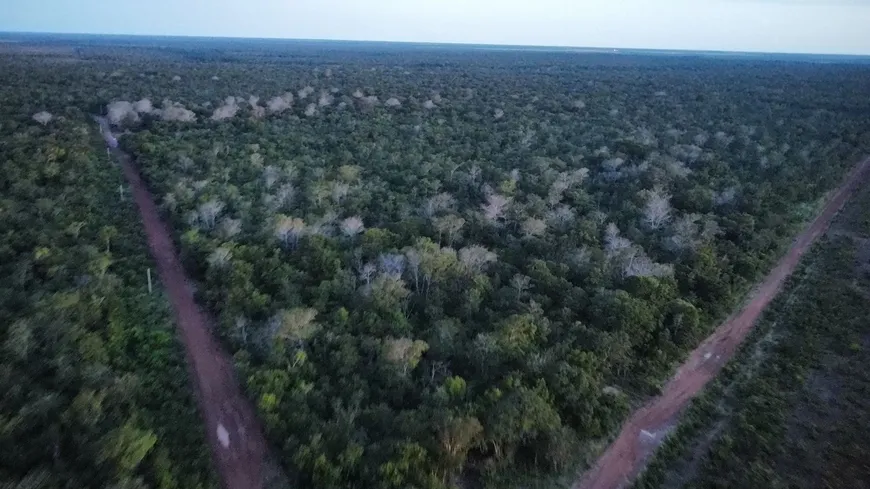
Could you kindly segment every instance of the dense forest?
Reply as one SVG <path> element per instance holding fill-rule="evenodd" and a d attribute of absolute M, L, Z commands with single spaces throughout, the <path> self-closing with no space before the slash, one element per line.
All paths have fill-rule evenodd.
<path fill-rule="evenodd" d="M 102 150 L 102 141 L 90 126 L 88 115 L 75 107 L 55 112 L 50 121 L 35 121 L 27 111 L 28 82 L 21 69 L 10 72 L 3 67 L 0 72 L 0 163 L 0 391 L 0 487 L 27 489 L 50 488 L 147 488 L 180 489 L 216 487 L 187 376 L 164 296 L 147 292 L 146 269 L 152 266 L 138 219 L 118 169 L 110 164 Z"/>
<path fill-rule="evenodd" d="M 827 237 L 804 262 L 803 267 L 758 325 L 753 337 L 710 389 L 694 402 L 678 430 L 664 446 L 635 487 L 639 489 L 666 488 L 847 488 L 866 487 L 870 478 L 867 440 L 870 435 L 870 399 L 867 395 L 870 379 L 866 366 L 870 360 L 870 299 L 870 191 L 865 186 L 834 224 Z"/>
<path fill-rule="evenodd" d="M 88 114 L 103 113 L 113 122 L 172 226 L 187 269 L 198 282 L 199 298 L 218 317 L 216 332 L 235 355 L 238 371 L 295 486 L 315 488 L 443 488 L 466 484 L 503 488 L 523 474 L 567 474 L 569 480 L 621 424 L 630 409 L 654 394 L 676 365 L 740 300 L 789 242 L 790 238 L 870 145 L 868 66 L 700 57 L 352 46 L 335 44 L 155 42 L 122 45 L 94 42 L 69 49 L 48 42 L 33 53 L 2 57 L 4 96 L 3 152 L 18 155 L 20 171 L 4 173 L 4 220 L 3 264 L 56 259 L 66 240 L 41 236 L 53 229 L 63 237 L 68 224 L 51 212 L 57 199 L 116 199 L 101 207 L 63 202 L 63 217 L 88 223 L 69 246 L 112 257 L 110 269 L 89 273 L 91 288 L 107 273 L 116 278 L 111 292 L 155 313 L 147 328 L 99 322 L 105 346 L 118 330 L 141 342 L 156 334 L 165 344 L 104 353 L 145 380 L 172 378 L 179 393 L 178 349 L 167 329 L 162 301 L 142 297 L 143 244 L 134 215 L 118 215 L 117 170 L 95 160 L 72 181 L 50 179 L 71 174 L 31 140 L 47 133 L 79 145 L 91 143 Z M 50 312 L 28 294 L 20 306 L 4 306 L 8 324 L 51 324 L 25 318 Z M 190 443 L 170 460 L 194 464 L 206 456 Z M 29 287 L 44 300 L 66 295 L 46 292 L 52 280 L 39 276 Z M 92 192 L 76 191 L 83 174 L 109 183 Z M 90 261 L 71 259 L 64 276 L 74 278 Z M 169 415 L 159 429 L 192 424 Z M 56 369 L 29 375 L 53 381 Z M 19 408 L 2 406 L 4 419 Z M 41 419 L 66 420 L 57 411 Z M 32 338 L 57 334 L 33 330 Z M 15 284 L 17 298 L 28 289 Z"/>

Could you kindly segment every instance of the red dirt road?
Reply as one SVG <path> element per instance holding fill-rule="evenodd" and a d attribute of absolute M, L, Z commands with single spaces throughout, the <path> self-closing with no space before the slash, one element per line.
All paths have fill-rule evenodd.
<path fill-rule="evenodd" d="M 220 346 L 210 330 L 213 322 L 195 302 L 193 290 L 180 262 L 168 228 L 161 220 L 150 194 L 127 156 L 118 151 L 117 155 L 141 215 L 151 252 L 155 259 L 160 279 L 170 300 L 186 351 L 188 363 L 196 389 L 199 406 L 205 422 L 207 435 L 225 489 L 259 489 L 264 487 L 264 477 L 266 477 L 267 445 L 258 421 L 251 406 L 239 388 L 231 358 Z"/>
<path fill-rule="evenodd" d="M 618 437 L 599 458 L 594 467 L 575 484 L 572 489 L 616 489 L 626 487 L 642 470 L 647 459 L 662 442 L 666 434 L 676 423 L 679 415 L 695 395 L 718 373 L 750 331 L 763 310 L 776 295 L 787 277 L 793 272 L 801 257 L 819 236 L 823 235 L 833 218 L 845 203 L 855 187 L 862 182 L 870 168 L 870 157 L 851 171 L 817 217 L 796 239 L 786 254 L 753 293 L 750 302 L 738 313 L 728 319 L 697 347 L 664 388 L 662 394 L 636 411 L 624 425 Z"/>

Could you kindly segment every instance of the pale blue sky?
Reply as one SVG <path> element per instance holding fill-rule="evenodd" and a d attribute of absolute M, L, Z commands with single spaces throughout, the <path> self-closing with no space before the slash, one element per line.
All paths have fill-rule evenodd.
<path fill-rule="evenodd" d="M 858 54 L 870 54 L 870 0 L 391 0 L 0 0 L 0 31 L 137 34 L 447 42 L 572 46 Z"/>

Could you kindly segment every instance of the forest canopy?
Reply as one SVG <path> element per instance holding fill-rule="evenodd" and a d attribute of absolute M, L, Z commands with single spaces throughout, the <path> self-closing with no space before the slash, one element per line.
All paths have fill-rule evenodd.
<path fill-rule="evenodd" d="M 233 353 L 240 376 L 294 485 L 321 488 L 447 488 L 472 480 L 487 487 L 501 487 L 517 473 L 564 473 L 617 429 L 631 408 L 654 393 L 691 348 L 736 305 L 869 144 L 867 67 L 855 65 L 685 57 L 448 49 L 374 49 L 340 45 L 201 46 L 191 43 L 120 48 L 97 43 L 79 52 L 77 63 L 62 64 L 54 57 L 5 57 L 2 77 L 17 113 L 2 125 L 10 136 L 48 130 L 63 117 L 86 123 L 90 113 L 105 115 L 116 128 L 170 222 L 186 268 L 198 283 L 199 298 L 218 318 L 216 332 Z M 23 177 L 7 174 L 3 185 L 17 185 Z"/>
<path fill-rule="evenodd" d="M 0 368 L 0 486 L 14 488 L 211 488 L 216 487 L 183 361 L 164 296 L 148 293 L 145 274 L 151 263 L 141 226 L 119 171 L 108 160 L 86 114 L 74 107 L 55 109 L 52 117 L 32 117 L 11 102 L 22 104 L 27 93 L 27 64 L 15 64 L 16 70 L 1 69 L 0 110 Z"/>

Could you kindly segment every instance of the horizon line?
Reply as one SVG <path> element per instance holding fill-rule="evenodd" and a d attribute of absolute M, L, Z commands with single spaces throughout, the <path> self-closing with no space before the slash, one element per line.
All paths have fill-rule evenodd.
<path fill-rule="evenodd" d="M 844 57 L 853 58 L 870 58 L 870 54 L 822 52 L 799 52 L 748 50 L 705 49 L 676 48 L 597 46 L 493 43 L 479 43 L 460 41 L 420 41 L 360 39 L 312 38 L 276 37 L 268 36 L 264 37 L 219 35 L 161 34 L 78 32 L 7 30 L 0 30 L 0 36 L 9 35 L 42 35 L 108 37 L 206 39 L 225 40 L 312 42 L 388 44 L 439 46 L 474 46 L 504 48 L 531 48 L 557 50 L 584 50 L 615 54 L 626 51 L 668 52 L 690 54 L 694 53 L 794 56 Z M 9 41 L 0 38 L 0 43 Z"/>

